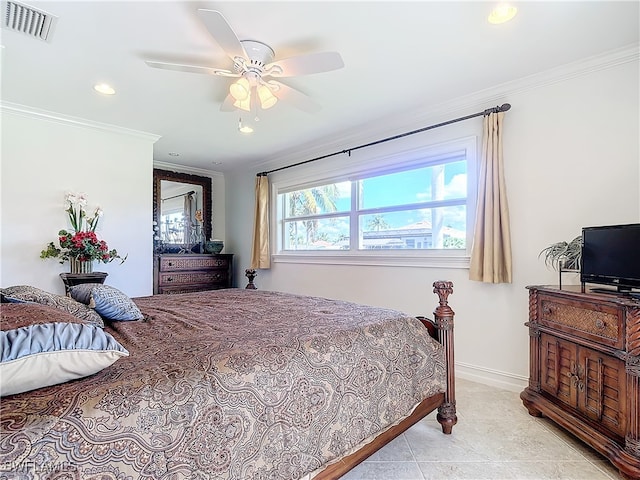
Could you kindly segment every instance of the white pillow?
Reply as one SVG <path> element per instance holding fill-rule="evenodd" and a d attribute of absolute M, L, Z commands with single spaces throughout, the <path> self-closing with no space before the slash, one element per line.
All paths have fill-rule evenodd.
<path fill-rule="evenodd" d="M 10 395 L 60 383 L 94 374 L 112 364 L 123 356 L 128 356 L 129 352 L 108 333 L 96 326 L 82 323 L 70 323 L 57 322 L 31 325 L 0 332 L 0 396 Z"/>

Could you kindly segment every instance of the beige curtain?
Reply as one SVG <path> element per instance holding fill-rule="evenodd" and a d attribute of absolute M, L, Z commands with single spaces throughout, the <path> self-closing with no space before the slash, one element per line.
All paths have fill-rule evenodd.
<path fill-rule="evenodd" d="M 478 182 L 478 192 L 475 228 L 471 256 L 469 279 L 489 283 L 512 283 L 512 259 L 508 208 L 503 163 L 502 135 L 504 112 L 498 112 L 484 117 L 483 145 L 480 172 Z"/>
<path fill-rule="evenodd" d="M 269 183 L 266 175 L 256 177 L 255 198 L 255 214 L 253 238 L 251 261 L 251 268 L 256 269 L 270 269 L 269 224 Z"/>

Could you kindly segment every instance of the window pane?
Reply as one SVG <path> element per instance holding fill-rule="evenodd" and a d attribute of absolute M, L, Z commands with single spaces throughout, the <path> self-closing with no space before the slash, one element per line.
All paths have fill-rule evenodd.
<path fill-rule="evenodd" d="M 284 212 L 285 218 L 290 218 L 310 215 L 349 211 L 351 206 L 351 191 L 350 182 L 340 182 L 287 193 L 284 196 Z"/>
<path fill-rule="evenodd" d="M 349 249 L 349 216 L 326 218 L 298 221 L 285 221 L 284 226 L 285 230 L 284 235 L 285 250 L 340 250 Z"/>
<path fill-rule="evenodd" d="M 424 209 L 359 216 L 359 249 L 466 249 L 466 205 L 429 209 Z"/>
<path fill-rule="evenodd" d="M 460 161 L 422 168 L 360 180 L 360 208 L 365 209 L 387 207 L 439 200 L 459 199 L 467 197 L 467 186 L 466 161 Z"/>
<path fill-rule="evenodd" d="M 182 211 L 165 214 L 162 214 L 160 222 L 160 237 L 163 242 L 168 243 L 183 244 L 188 240 L 185 240 L 185 222 L 186 224 L 184 213 Z"/>

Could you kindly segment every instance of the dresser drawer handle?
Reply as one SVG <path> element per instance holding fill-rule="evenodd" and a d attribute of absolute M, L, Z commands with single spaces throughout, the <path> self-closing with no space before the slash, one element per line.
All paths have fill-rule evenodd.
<path fill-rule="evenodd" d="M 173 262 L 168 262 L 168 266 L 173 266 Z"/>
<path fill-rule="evenodd" d="M 172 282 L 174 280 L 173 277 L 167 277 L 167 282 Z"/>
<path fill-rule="evenodd" d="M 542 309 L 542 310 L 545 315 L 549 315 L 553 314 L 555 310 L 554 308 L 550 306 L 544 305 Z"/>
<path fill-rule="evenodd" d="M 603 329 L 606 325 L 606 324 L 603 320 L 598 318 L 595 322 L 595 326 L 600 329 Z"/>

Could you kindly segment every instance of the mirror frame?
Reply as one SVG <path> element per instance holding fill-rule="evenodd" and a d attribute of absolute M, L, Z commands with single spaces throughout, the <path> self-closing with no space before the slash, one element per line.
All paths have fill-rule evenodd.
<path fill-rule="evenodd" d="M 164 180 L 197 185 L 202 187 L 203 196 L 202 200 L 203 208 L 203 224 L 205 236 L 205 241 L 210 239 L 212 234 L 212 179 L 208 177 L 171 171 L 153 168 L 153 218 L 158 226 L 160 222 L 161 181 Z"/>

